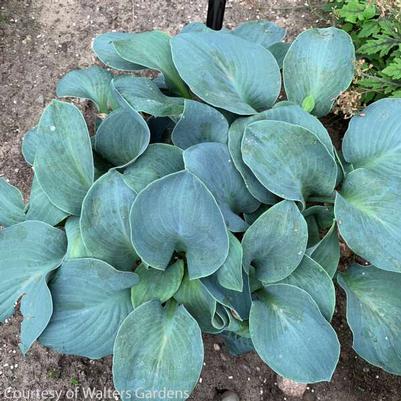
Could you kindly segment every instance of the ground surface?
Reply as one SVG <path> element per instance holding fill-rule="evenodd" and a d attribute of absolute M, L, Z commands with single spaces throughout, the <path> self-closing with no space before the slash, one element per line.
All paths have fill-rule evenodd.
<path fill-rule="evenodd" d="M 20 151 L 20 140 L 25 131 L 36 124 L 42 109 L 54 96 L 55 83 L 68 69 L 90 65 L 93 61 L 90 49 L 91 40 L 96 34 L 113 29 L 139 31 L 159 28 L 173 33 L 189 21 L 205 21 L 207 0 L 190 1 L 176 0 L 157 1 L 143 0 L 0 0 L 0 114 L 0 173 L 22 189 L 26 195 L 31 179 L 31 170 L 24 164 Z M 61 392 L 60 400 L 93 400 L 98 398 L 83 395 L 83 390 L 89 387 L 99 389 L 112 388 L 110 359 L 96 361 L 59 355 L 35 345 L 25 359 L 21 356 L 17 346 L 19 317 L 0 326 L 0 399 L 41 399 L 34 392 L 47 390 Z M 242 401 L 270 401 L 287 400 L 276 386 L 276 376 L 254 353 L 236 359 L 229 356 L 217 337 L 206 337 L 206 358 L 202 378 L 191 399 L 195 401 L 217 401 L 224 390 L 235 390 L 240 396 Z M 344 308 L 341 302 L 334 321 L 343 347 L 339 365 L 332 382 L 308 386 L 303 400 L 342 401 L 401 401 L 401 380 L 368 365 L 357 357 L 351 348 L 351 337 L 344 318 Z M 305 7 L 304 1 L 288 0 L 259 1 L 255 0 L 229 0 L 226 15 L 226 22 L 229 26 L 246 19 L 264 18 L 276 21 L 288 29 L 290 37 L 303 29 L 324 21 L 318 20 L 318 14 Z M 14 390 L 24 391 L 23 396 Z"/>

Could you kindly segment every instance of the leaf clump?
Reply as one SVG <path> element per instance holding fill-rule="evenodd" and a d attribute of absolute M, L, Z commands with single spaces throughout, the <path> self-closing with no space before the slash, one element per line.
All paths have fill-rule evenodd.
<path fill-rule="evenodd" d="M 400 99 L 380 100 L 352 119 L 341 150 L 334 147 L 329 134 L 318 118 L 330 113 L 336 98 L 352 83 L 355 51 L 349 35 L 336 28 L 313 29 L 303 32 L 291 45 L 283 42 L 285 31 L 268 21 L 252 21 L 230 31 L 213 32 L 202 24 L 191 24 L 173 38 L 159 31 L 144 33 L 107 33 L 96 37 L 92 48 L 106 66 L 125 72 L 118 75 L 99 66 L 70 72 L 59 82 L 57 95 L 89 99 L 99 112 L 94 131 L 90 131 L 78 107 L 54 99 L 45 109 L 38 125 L 26 134 L 22 153 L 35 172 L 30 200 L 26 206 L 19 190 L 1 178 L 0 189 L 0 272 L 5 278 L 0 284 L 0 316 L 2 321 L 14 312 L 14 303 L 22 297 L 21 349 L 26 353 L 35 340 L 62 353 L 98 358 L 112 354 L 114 383 L 123 400 L 144 398 L 163 399 L 160 390 L 172 391 L 176 400 L 186 400 L 197 383 L 203 364 L 202 332 L 222 336 L 233 355 L 255 350 L 270 367 L 286 378 L 305 383 L 330 380 L 339 358 L 340 344 L 330 322 L 335 310 L 335 276 L 348 295 L 347 313 L 357 352 L 373 364 L 400 375 L 401 257 L 401 150 Z M 353 251 L 373 265 L 356 266 L 337 274 L 341 237 Z M 133 75 L 145 68 L 160 72 L 154 79 Z M 277 101 L 283 82 L 287 99 Z"/>

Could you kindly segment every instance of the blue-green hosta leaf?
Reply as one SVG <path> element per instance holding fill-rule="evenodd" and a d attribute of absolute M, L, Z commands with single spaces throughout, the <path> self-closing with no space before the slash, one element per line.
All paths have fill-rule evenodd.
<path fill-rule="evenodd" d="M 246 118 L 239 118 L 230 126 L 228 140 L 229 151 L 233 162 L 236 168 L 240 173 L 249 191 L 256 199 L 265 204 L 273 204 L 277 202 L 278 198 L 264 187 L 258 180 L 248 166 L 244 162 L 242 158 L 241 147 L 242 138 L 246 128 L 250 123 L 266 119 L 266 111 Z"/>
<path fill-rule="evenodd" d="M 237 238 L 229 231 L 229 251 L 228 255 L 226 259 L 220 268 L 216 272 L 218 283 L 225 288 L 230 290 L 239 291 L 243 290 L 242 263 L 243 253 L 241 244 Z"/>
<path fill-rule="evenodd" d="M 308 252 L 312 259 L 316 261 L 328 274 L 332 278 L 333 278 L 337 270 L 340 258 L 340 246 L 337 231 L 337 226 L 334 222 L 332 226 L 326 234 L 321 241 L 320 241 L 312 248 Z"/>
<path fill-rule="evenodd" d="M 113 75 L 109 72 L 98 66 L 93 66 L 86 69 L 74 70 L 67 73 L 57 84 L 56 93 L 58 97 L 76 97 L 90 100 L 95 103 L 97 108 L 100 113 L 106 113 L 118 107 L 111 85 L 111 80 L 113 79 Z"/>
<path fill-rule="evenodd" d="M 251 339 L 246 337 L 240 336 L 232 332 L 226 331 L 219 335 L 224 339 L 224 342 L 227 347 L 230 354 L 236 356 L 240 356 L 246 353 L 255 351 Z"/>
<path fill-rule="evenodd" d="M 331 138 L 327 130 L 321 122 L 314 116 L 305 111 L 299 106 L 295 104 L 286 104 L 284 101 L 276 104 L 273 108 L 265 112 L 265 119 L 270 120 L 274 120 L 286 122 L 300 126 L 312 132 L 318 140 L 322 143 L 333 158 L 335 158 L 334 149 Z"/>
<path fill-rule="evenodd" d="M 23 198 L 22 194 L 19 189 L 8 183 L 4 178 L 0 177 L 0 225 L 6 227 L 18 223 L 25 221 L 25 215 L 24 211 L 25 207 Z"/>
<path fill-rule="evenodd" d="M 248 225 L 239 215 L 243 213 L 249 213 L 256 210 L 260 203 L 249 193 L 241 176 L 233 165 L 227 145 L 218 143 L 201 143 L 185 150 L 183 154 L 186 169 L 202 180 L 214 196 L 222 212 L 227 225 L 228 229 L 235 232 L 241 232 L 246 230 Z"/>
<path fill-rule="evenodd" d="M 307 219 L 309 217 L 313 217 L 315 220 L 319 230 L 329 229 L 333 225 L 334 217 L 335 219 L 334 212 L 334 206 L 329 206 L 315 205 L 309 207 L 302 212 L 303 216 Z"/>
<path fill-rule="evenodd" d="M 324 146 L 311 131 L 300 126 L 280 121 L 266 121 L 254 122 L 246 128 L 242 143 L 242 156 L 244 161 L 250 168 L 261 183 L 272 192 L 283 198 L 300 202 L 304 205 L 307 198 L 311 195 L 332 195 L 336 184 L 337 170 L 336 162 Z"/>
<path fill-rule="evenodd" d="M 251 194 L 260 201 L 267 204 L 276 204 L 277 198 L 270 193 L 258 180 L 250 169 L 242 159 L 241 148 L 241 144 L 245 130 L 251 123 L 264 120 L 273 120 L 282 121 L 294 124 L 299 125 L 311 131 L 326 148 L 334 159 L 333 146 L 329 134 L 325 128 L 318 119 L 306 112 L 298 105 L 288 104 L 285 102 L 279 102 L 271 109 L 253 116 L 236 120 L 231 126 L 229 132 L 229 139 L 228 143 L 230 152 L 236 167 L 240 172 Z"/>
<path fill-rule="evenodd" d="M 82 238 L 85 246 L 92 255 L 105 261 L 121 270 L 131 270 L 138 258 L 130 241 L 130 229 L 129 216 L 130 210 L 136 196 L 136 192 L 131 189 L 125 182 L 122 175 L 115 170 L 111 170 L 96 181 L 89 191 L 83 202 L 80 224 Z"/>
<path fill-rule="evenodd" d="M 248 214 L 244 214 L 244 220 L 250 225 L 252 225 L 265 211 L 269 209 L 270 206 L 269 205 L 261 204 L 259 208 L 253 212 Z"/>
<path fill-rule="evenodd" d="M 190 280 L 190 279 L 187 273 L 183 279 L 181 284 L 178 290 L 174 296 L 174 299 L 180 304 L 184 305 L 185 307 L 198 323 L 203 331 L 214 334 L 220 333 L 225 328 L 226 323 L 221 320 L 217 312 L 217 303 L 216 301 L 206 288 L 200 279 Z"/>
<path fill-rule="evenodd" d="M 34 165 L 36 175 L 40 185 L 52 203 L 60 209 L 70 214 L 76 215 L 80 214 L 82 201 L 94 179 L 94 171 L 92 150 L 88 130 L 84 119 L 78 108 L 71 104 L 53 100 L 51 104 L 44 110 L 39 123 L 37 132 L 40 138 Z"/>
<path fill-rule="evenodd" d="M 284 59 L 291 45 L 292 44 L 288 43 L 279 42 L 270 46 L 268 49 L 271 52 L 275 58 L 281 70 L 283 66 Z"/>
<path fill-rule="evenodd" d="M 226 144 L 228 139 L 228 123 L 225 117 L 217 110 L 206 104 L 191 100 L 186 99 L 184 103 L 184 110 L 182 115 L 175 127 L 172 133 L 172 142 L 177 146 L 183 149 L 189 148 L 190 146 L 205 142 L 216 142 Z"/>
<path fill-rule="evenodd" d="M 117 110 L 110 114 L 100 125 L 96 132 L 95 147 L 96 151 L 115 166 L 125 165 L 136 160 L 146 149 L 150 140 L 150 131 L 145 121 L 140 114 L 129 108 Z"/>
<path fill-rule="evenodd" d="M 157 85 L 159 89 L 168 91 L 167 90 L 169 89 L 167 85 L 166 81 L 163 75 L 164 74 L 159 73 L 156 77 L 151 80 Z"/>
<path fill-rule="evenodd" d="M 67 248 L 66 259 L 82 258 L 84 257 L 91 256 L 89 252 L 86 248 L 83 242 L 80 227 L 80 218 L 76 216 L 71 216 L 66 220 L 65 227 L 65 231 L 67 238 L 68 245 Z"/>
<path fill-rule="evenodd" d="M 332 319 L 335 306 L 335 290 L 333 282 L 331 278 L 325 270 L 318 263 L 308 256 L 306 254 L 302 261 L 292 274 L 280 282 L 280 283 L 293 285 L 306 291 L 313 299 L 315 301 L 324 317 L 329 321 Z"/>
<path fill-rule="evenodd" d="M 32 166 L 34 162 L 36 151 L 38 144 L 39 137 L 36 133 L 37 127 L 35 127 L 26 132 L 22 139 L 21 147 L 21 151 L 24 158 L 27 163 Z"/>
<path fill-rule="evenodd" d="M 338 276 L 338 282 L 345 291 L 347 296 L 347 321 L 353 333 L 353 347 L 358 354 L 370 363 L 381 368 L 390 373 L 401 375 L 401 275 L 398 273 L 383 271 L 372 266 L 364 267 L 354 264 Z"/>
<path fill-rule="evenodd" d="M 138 254 L 145 263 L 160 270 L 165 270 L 173 255 L 174 251 L 186 253 L 189 274 L 191 279 L 205 277 L 215 272 L 223 263 L 228 255 L 229 241 L 223 217 L 214 198 L 203 183 L 196 177 L 188 171 L 182 171 L 164 177 L 152 183 L 139 193 L 133 205 L 130 217 L 132 228 L 132 241 Z"/>
<path fill-rule="evenodd" d="M 318 307 L 309 294 L 303 290 L 294 286 L 286 284 L 275 284 L 267 287 L 260 294 L 259 300 L 255 300 L 252 305 L 250 317 L 250 333 L 253 344 L 257 352 L 269 367 L 282 376 L 301 383 L 311 383 L 330 380 L 337 364 L 340 352 L 340 346 L 335 332 L 320 312 Z"/>
<path fill-rule="evenodd" d="M 37 220 L 42 221 L 50 225 L 55 226 L 67 217 L 69 213 L 66 213 L 51 203 L 48 197 L 40 185 L 35 175 L 33 178 L 31 190 L 28 207 L 26 213 L 26 220 Z"/>
<path fill-rule="evenodd" d="M 106 65 L 114 69 L 118 70 L 129 71 L 143 69 L 144 67 L 130 62 L 120 57 L 117 53 L 113 45 L 113 41 L 130 39 L 135 33 L 117 32 L 108 32 L 99 35 L 95 38 L 92 44 L 92 50 L 101 61 Z"/>
<path fill-rule="evenodd" d="M 217 302 L 229 308 L 237 317 L 237 319 L 244 320 L 248 320 L 252 300 L 250 291 L 249 282 L 247 274 L 243 272 L 243 291 L 241 292 L 227 289 L 220 285 L 216 275 L 212 275 L 201 280 L 207 290 Z"/>
<path fill-rule="evenodd" d="M 382 99 L 370 105 L 358 116 L 352 118 L 343 141 L 343 155 L 346 161 L 352 164 L 354 169 L 363 167 L 386 176 L 394 175 L 401 179 L 401 121 L 400 117 L 401 113 L 401 99 L 391 98 L 386 99 Z"/>
<path fill-rule="evenodd" d="M 273 105 L 279 95 L 281 84 L 280 70 L 274 57 L 260 45 L 249 42 L 229 33 L 215 32 L 194 32 L 177 35 L 171 42 L 172 52 L 174 63 L 180 75 L 196 95 L 209 104 L 232 112 L 236 114 L 245 115 L 255 114 L 259 111 L 265 110 Z M 194 73 L 202 70 L 201 74 Z"/>
<path fill-rule="evenodd" d="M 383 177 L 369 170 L 361 168 L 354 171 L 347 176 L 340 193 L 337 193 L 335 203 L 335 215 L 341 235 L 352 250 L 377 267 L 385 270 L 401 272 L 401 215 L 400 211 L 401 185 L 400 179 L 395 177 Z"/>
<path fill-rule="evenodd" d="M 274 23 L 266 20 L 254 20 L 252 21 L 248 21 L 241 24 L 232 31 L 232 34 L 236 35 L 253 43 L 257 43 L 261 45 L 267 49 L 272 45 L 283 40 L 286 34 L 286 30 L 280 27 Z"/>
<path fill-rule="evenodd" d="M 2 278 L 0 285 L 0 321 L 3 321 L 14 312 L 16 302 L 22 295 L 21 308 L 24 318 L 21 328 L 21 342 L 20 347 L 23 352 L 27 352 L 34 341 L 38 338 L 49 322 L 53 309 L 51 293 L 47 287 L 48 274 L 61 264 L 65 254 L 67 246 L 64 232 L 45 223 L 37 221 L 26 221 L 0 231 L 0 270 Z"/>
<path fill-rule="evenodd" d="M 354 68 L 355 52 L 351 37 L 345 31 L 332 27 L 327 28 L 311 29 L 301 33 L 292 44 L 285 57 L 283 67 L 284 85 L 288 100 L 301 105 L 308 96 L 314 100 L 314 106 L 311 112 L 318 117 L 328 114 L 335 100 L 339 94 L 348 88 L 352 81 L 354 74 Z"/>
<path fill-rule="evenodd" d="M 174 294 L 178 291 L 184 275 L 184 263 L 182 260 L 178 260 L 164 271 L 153 269 L 142 264 L 134 271 L 139 277 L 139 281 L 138 285 L 134 286 L 131 291 L 131 299 L 134 309 L 147 302 L 153 300 L 158 300 L 162 303 L 164 303 L 174 296 Z"/>
<path fill-rule="evenodd" d="M 123 107 L 130 107 L 139 112 L 143 112 L 158 117 L 171 116 L 175 116 L 179 115 L 183 112 L 184 102 L 183 98 L 173 97 L 169 97 L 163 94 L 154 82 L 147 78 L 127 76 L 127 77 L 116 78 L 112 81 L 112 85 L 117 94 L 117 98 Z"/>
<path fill-rule="evenodd" d="M 320 229 L 314 215 L 310 215 L 308 216 L 304 216 L 307 223 L 308 231 L 308 242 L 307 246 L 309 250 L 310 249 L 318 244 L 320 240 Z"/>
<path fill-rule="evenodd" d="M 180 32 L 181 35 L 181 33 L 198 32 L 206 32 L 211 31 L 211 28 L 208 28 L 204 23 L 198 22 L 191 22 L 184 26 Z"/>
<path fill-rule="evenodd" d="M 147 394 L 154 394 L 152 400 L 161 401 L 166 399 L 165 393 L 174 394 L 174 400 L 181 401 L 187 399 L 198 381 L 203 365 L 204 352 L 201 332 L 198 325 L 183 306 L 177 306 L 173 302 L 164 309 L 157 300 L 142 305 L 129 315 L 123 323 L 118 333 L 114 348 L 113 365 L 113 378 L 116 389 L 121 393 L 123 401 L 143 398 Z"/>
<path fill-rule="evenodd" d="M 276 282 L 285 278 L 294 271 L 301 261 L 305 253 L 308 235 L 306 222 L 295 203 L 290 201 L 282 201 L 269 209 L 259 217 L 245 233 L 242 240 L 243 254 L 243 266 L 248 270 L 252 265 L 256 270 L 256 275 L 259 280 L 268 283 Z"/>
<path fill-rule="evenodd" d="M 128 314 L 133 310 L 130 300 L 130 288 L 138 282 L 138 276 L 134 273 L 118 271 L 108 264 L 100 260 L 88 258 L 82 259 L 72 259 L 65 261 L 49 284 L 51 290 L 54 304 L 54 312 L 49 324 L 39 340 L 43 345 L 65 354 L 79 355 L 93 359 L 97 359 L 112 354 L 114 341 L 119 327 Z"/>
<path fill-rule="evenodd" d="M 164 32 L 155 30 L 153 31 L 132 34 L 129 38 L 121 40 L 113 41 L 113 45 L 118 55 L 124 59 L 132 63 L 144 66 L 144 67 L 160 71 L 170 88 L 174 89 L 183 96 L 187 96 L 188 92 L 177 71 L 172 60 L 170 44 L 170 36 Z"/>
<path fill-rule="evenodd" d="M 321 240 L 321 230 L 325 230 L 330 228 L 333 224 L 334 218 L 334 206 L 329 206 L 316 205 L 309 207 L 302 212 L 303 216 L 304 216 L 308 226 L 308 252 L 316 246 Z"/>
<path fill-rule="evenodd" d="M 184 169 L 184 163 L 182 154 L 182 150 L 174 146 L 166 144 L 160 144 L 159 143 L 149 145 L 144 154 L 139 157 L 136 161 L 124 170 L 124 179 L 128 185 L 138 193 L 152 182 L 167 175 L 177 172 Z"/>

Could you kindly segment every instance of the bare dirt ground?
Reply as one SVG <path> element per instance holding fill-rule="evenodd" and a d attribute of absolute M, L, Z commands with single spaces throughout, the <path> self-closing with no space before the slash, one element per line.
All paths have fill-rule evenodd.
<path fill-rule="evenodd" d="M 0 0 L 0 173 L 22 189 L 26 195 L 30 186 L 31 176 L 30 168 L 26 166 L 20 153 L 20 140 L 26 130 L 35 125 L 43 108 L 55 95 L 54 91 L 57 80 L 69 69 L 86 66 L 94 62 L 90 49 L 91 40 L 96 34 L 111 30 L 140 31 L 158 28 L 174 33 L 188 21 L 205 21 L 207 0 L 168 0 L 164 1 L 132 0 Z M 93 388 L 100 390 L 112 387 L 110 358 L 98 361 L 55 354 L 36 344 L 24 359 L 18 349 L 18 327 L 21 320 L 17 317 L 0 326 L 0 399 L 22 400 L 57 399 L 51 395 L 38 397 L 35 391 L 58 391 L 60 401 L 71 399 L 78 400 L 114 399 L 85 396 L 84 389 Z M 190 399 L 196 401 L 217 401 L 224 390 L 234 390 L 240 395 L 241 401 L 291 401 L 277 387 L 276 376 L 254 353 L 238 358 L 230 357 L 218 337 L 206 336 L 206 359 L 201 381 Z M 302 399 L 310 401 L 401 401 L 401 379 L 387 374 L 363 362 L 351 349 L 351 335 L 345 323 L 343 302 L 340 302 L 334 321 L 343 348 L 338 368 L 331 383 L 323 383 L 309 386 Z M 228 27 L 244 20 L 260 18 L 273 20 L 288 29 L 290 37 L 305 28 L 318 24 L 328 24 L 319 18 L 319 12 L 305 6 L 304 1 L 292 0 L 229 0 L 225 20 Z"/>

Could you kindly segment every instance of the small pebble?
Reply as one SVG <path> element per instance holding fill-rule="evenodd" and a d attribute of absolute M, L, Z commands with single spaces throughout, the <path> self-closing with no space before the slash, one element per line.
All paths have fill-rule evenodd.
<path fill-rule="evenodd" d="M 223 394 L 221 398 L 221 401 L 240 401 L 240 399 L 238 395 L 235 392 L 231 391 L 227 391 L 224 393 Z"/>
<path fill-rule="evenodd" d="M 299 383 L 293 381 L 282 377 L 278 375 L 277 380 L 277 382 L 278 386 L 283 393 L 288 396 L 295 397 L 302 397 L 306 390 L 307 386 L 307 384 Z"/>

